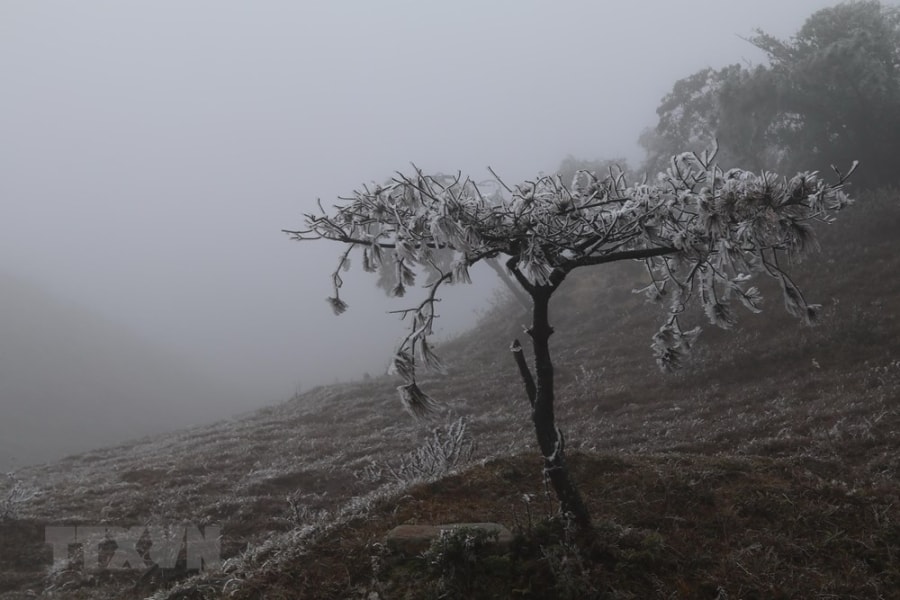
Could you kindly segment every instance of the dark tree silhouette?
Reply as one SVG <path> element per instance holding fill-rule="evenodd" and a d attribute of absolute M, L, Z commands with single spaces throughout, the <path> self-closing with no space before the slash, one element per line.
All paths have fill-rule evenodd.
<path fill-rule="evenodd" d="M 871 188 L 900 183 L 895 157 L 900 153 L 900 36 L 900 8 L 871 0 L 842 3 L 813 13 L 787 42 L 759 30 L 747 40 L 767 54 L 767 63 L 753 67 L 736 64 L 717 70 L 706 68 L 676 82 L 657 108 L 659 119 L 655 128 L 644 132 L 640 141 L 647 152 L 645 169 L 651 173 L 664 167 L 672 153 L 686 149 L 703 149 L 715 138 L 720 146 L 719 162 L 725 166 L 739 166 L 752 170 L 767 168 L 791 172 L 799 168 L 827 169 L 829 163 L 858 159 L 867 167 L 854 184 Z"/>
<path fill-rule="evenodd" d="M 286 232 L 297 240 L 332 240 L 345 245 L 333 277 L 334 295 L 327 299 L 336 314 L 348 308 L 341 296 L 341 272 L 348 268 L 351 252 L 359 252 L 364 271 L 394 269 L 392 294 L 401 298 L 423 270 L 430 274 L 422 300 L 401 312 L 409 319 L 409 330 L 392 360 L 392 370 L 405 381 L 398 389 L 405 408 L 417 417 L 435 407 L 434 401 L 416 384 L 416 367 L 442 368 L 429 343 L 440 285 L 469 282 L 469 267 L 483 260 L 502 259 L 510 274 L 531 299 L 532 323 L 528 330 L 534 359 L 532 372 L 516 339 L 511 348 L 523 379 L 545 471 L 562 507 L 582 529 L 590 529 L 590 515 L 567 469 L 563 434 L 557 429 L 554 412 L 554 373 L 549 345 L 551 297 L 572 270 L 625 260 L 640 260 L 646 265 L 649 282 L 643 291 L 666 307 L 666 317 L 651 346 L 661 369 L 676 369 L 699 333 L 699 328 L 684 330 L 679 318 L 690 301 L 699 301 L 711 323 L 727 329 L 735 322 L 731 304 L 736 299 L 754 313 L 760 310 L 761 293 L 747 282 L 756 274 L 763 273 L 779 281 L 787 310 L 807 323 L 814 320 L 819 306 L 808 303 L 783 267 L 784 262 L 817 245 L 810 221 L 827 219 L 850 202 L 842 187 L 847 176 L 837 172 L 837 182 L 829 185 L 814 173 L 801 173 L 788 180 L 766 172 L 760 174 L 734 169 L 724 172 L 714 164 L 714 151 L 701 154 L 685 153 L 673 158 L 669 169 L 654 182 L 630 186 L 622 173 L 611 170 L 604 176 L 579 170 L 569 185 L 556 176 L 543 177 L 487 195 L 468 178 L 427 175 L 416 169 L 410 176 L 399 174 L 388 184 L 364 188 L 327 213 L 305 215 L 306 229 Z"/>

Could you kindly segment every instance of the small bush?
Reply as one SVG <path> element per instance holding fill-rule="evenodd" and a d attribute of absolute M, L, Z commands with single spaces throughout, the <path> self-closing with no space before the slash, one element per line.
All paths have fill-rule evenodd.
<path fill-rule="evenodd" d="M 26 486 L 18 479 L 14 473 L 7 473 L 4 478 L 5 480 L 0 485 L 0 521 L 7 520 L 14 520 L 19 518 L 21 509 L 30 501 L 38 496 L 39 492 Z"/>
<path fill-rule="evenodd" d="M 449 473 L 467 464 L 474 454 L 475 446 L 471 436 L 468 431 L 465 418 L 461 417 L 442 428 L 436 428 L 422 446 L 404 455 L 395 463 L 374 463 L 363 472 L 363 478 L 370 480 L 392 479 L 402 484 L 433 480 Z"/>
<path fill-rule="evenodd" d="M 498 532 L 480 529 L 463 527 L 449 530 L 443 530 L 440 536 L 433 541 L 430 548 L 423 555 L 431 574 L 437 578 L 436 587 L 440 598 L 454 598 L 467 599 L 476 596 L 476 583 L 479 576 L 489 575 L 492 567 L 496 568 L 495 561 L 489 560 L 490 546 L 497 541 Z"/>

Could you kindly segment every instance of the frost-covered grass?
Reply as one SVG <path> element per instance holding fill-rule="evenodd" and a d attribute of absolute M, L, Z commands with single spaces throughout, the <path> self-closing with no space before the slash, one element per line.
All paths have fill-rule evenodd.
<path fill-rule="evenodd" d="M 57 463 L 26 470 L 17 475 L 16 490 L 41 490 L 15 505 L 18 520 L 42 524 L 134 526 L 189 522 L 201 527 L 216 524 L 223 525 L 223 554 L 234 573 L 261 560 L 271 565 L 269 549 L 289 547 L 342 521 L 342 515 L 356 515 L 380 495 L 395 492 L 411 482 L 432 480 L 469 463 L 474 448 L 463 419 L 456 417 L 424 425 L 412 421 L 397 405 L 394 384 L 387 378 L 366 383 L 319 388 L 275 407 L 241 418 L 70 457 Z M 95 577 L 77 578 L 87 598 L 102 597 Z M 110 597 L 124 598 L 116 590 L 124 580 L 140 578 L 141 572 L 119 574 L 109 591 Z M 58 584 L 58 577 L 73 578 L 70 569 L 52 573 L 49 585 Z M 36 566 L 33 583 L 40 588 L 38 572 L 47 566 L 45 552 Z M 39 550 L 43 545 L 43 533 L 28 541 Z M 78 589 L 67 588 L 68 597 L 77 597 Z"/>
<path fill-rule="evenodd" d="M 18 519 L 20 509 L 29 505 L 39 494 L 38 490 L 25 486 L 13 471 L 0 477 L 0 521 Z"/>
<path fill-rule="evenodd" d="M 648 345 L 659 324 L 657 310 L 630 290 L 640 286 L 641 270 L 619 265 L 567 281 L 553 304 L 553 344 L 558 388 L 558 421 L 573 452 L 588 456 L 628 456 L 639 477 L 613 498 L 600 484 L 616 487 L 615 475 L 576 468 L 597 517 L 608 500 L 647 508 L 647 514 L 623 509 L 614 515 L 621 527 L 661 528 L 647 520 L 658 492 L 673 498 L 694 479 L 705 482 L 704 493 L 727 499 L 709 509 L 708 519 L 739 525 L 726 511 L 768 511 L 770 522 L 739 547 L 717 538 L 720 550 L 761 581 L 784 564 L 766 548 L 839 548 L 846 560 L 882 561 L 900 522 L 900 295 L 897 193 L 868 196 L 820 235 L 823 251 L 797 277 L 811 300 L 826 305 L 821 326 L 804 328 L 772 305 L 762 315 L 744 314 L 733 332 L 704 328 L 694 359 L 681 373 L 660 374 Z M 284 581 L 321 581 L 339 597 L 350 597 L 361 584 L 348 558 L 367 560 L 388 526 L 406 520 L 495 519 L 513 527 L 526 521 L 520 491 L 541 495 L 540 467 L 526 401 L 508 347 L 524 321 L 517 307 L 497 306 L 479 329 L 442 345 L 448 374 L 420 380 L 422 387 L 448 408 L 432 422 L 411 421 L 396 399 L 395 380 L 385 377 L 353 384 L 317 388 L 278 405 L 244 417 L 88 453 L 16 472 L 17 485 L 30 496 L 15 501 L 15 519 L 1 523 L 6 551 L 0 550 L 0 593 L 62 585 L 62 572 L 47 577 L 49 550 L 43 543 L 43 524 L 134 526 L 185 522 L 222 525 L 225 569 L 180 584 L 195 595 L 170 593 L 169 598 L 288 597 Z M 163 598 L 179 578 L 138 580 L 140 572 L 75 579 L 59 598 Z M 741 494 L 715 483 L 728 462 L 790 473 L 771 487 L 747 474 Z M 441 479 L 447 471 L 475 464 L 500 465 L 506 456 L 520 456 L 513 467 L 477 467 L 472 473 L 485 493 L 441 495 L 442 489 L 466 489 L 466 479 Z M 796 540 L 781 520 L 784 497 L 813 513 L 783 512 L 784 517 L 817 524 Z M 474 444 L 443 448 L 461 417 Z M 840 517 L 845 505 L 855 506 L 867 517 L 861 523 Z M 694 531 L 689 539 L 698 549 L 709 540 Z M 818 484 L 826 494 L 821 503 L 809 499 Z M 729 591 L 726 571 L 714 571 Z M 869 528 L 854 537 L 848 526 Z M 691 552 L 688 542 L 677 546 L 679 552 Z M 877 597 L 873 587 L 858 597 Z M 827 570 L 818 581 L 827 590 Z"/>

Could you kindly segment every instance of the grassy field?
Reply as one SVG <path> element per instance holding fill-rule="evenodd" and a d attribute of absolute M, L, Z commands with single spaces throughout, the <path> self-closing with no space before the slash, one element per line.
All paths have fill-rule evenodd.
<path fill-rule="evenodd" d="M 476 597 L 495 598 L 900 598 L 900 242 L 900 193 L 866 195 L 835 224 L 819 228 L 822 250 L 794 269 L 807 297 L 826 306 L 822 325 L 804 328 L 785 314 L 776 290 L 762 286 L 768 301 L 762 315 L 743 314 L 735 330 L 725 332 L 706 326 L 692 362 L 676 375 L 659 373 L 648 348 L 660 313 L 630 291 L 642 282 L 641 265 L 615 265 L 580 274 L 566 282 L 555 299 L 553 348 L 559 393 L 557 415 L 571 452 L 575 479 L 584 491 L 600 532 L 591 544 L 576 543 L 545 492 L 526 401 L 508 347 L 527 319 L 513 303 L 495 305 L 478 329 L 441 345 L 449 373 L 421 382 L 447 409 L 431 423 L 416 423 L 402 412 L 391 377 L 320 388 L 246 417 L 96 451 L 19 472 L 0 486 L 0 600 L 34 597 L 69 598 L 363 598 Z M 222 526 L 223 567 L 193 577 L 184 571 L 84 570 L 77 560 L 55 566 L 43 532 L 46 525 L 170 526 L 182 522 Z M 386 532 L 396 524 L 492 520 L 505 524 L 518 535 L 509 555 L 457 563 L 393 557 L 381 545 Z"/>

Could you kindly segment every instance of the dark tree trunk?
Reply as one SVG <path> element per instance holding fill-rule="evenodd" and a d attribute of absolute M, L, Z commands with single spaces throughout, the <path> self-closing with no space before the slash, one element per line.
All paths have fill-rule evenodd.
<path fill-rule="evenodd" d="M 549 300 L 556 286 L 537 287 L 532 291 L 533 305 L 533 323 L 528 332 L 532 340 L 534 354 L 535 380 L 534 388 L 530 388 L 528 379 L 523 376 L 529 396 L 533 394 L 532 417 L 539 446 L 543 456 L 545 476 L 549 479 L 560 503 L 562 512 L 571 514 L 578 528 L 586 531 L 591 529 L 590 516 L 580 494 L 570 478 L 565 456 L 564 440 L 561 431 L 556 427 L 554 411 L 554 375 L 549 346 L 549 339 L 553 332 L 549 322 Z M 519 356 L 516 361 L 523 365 L 523 359 Z"/>

